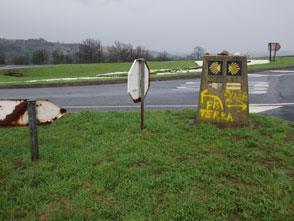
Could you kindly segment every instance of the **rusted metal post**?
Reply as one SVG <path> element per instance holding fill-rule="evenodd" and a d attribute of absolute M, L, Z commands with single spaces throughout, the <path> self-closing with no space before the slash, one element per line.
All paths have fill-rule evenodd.
<path fill-rule="evenodd" d="M 274 56 L 273 61 L 277 60 L 276 59 L 276 50 L 277 52 L 276 45 L 274 51 Z"/>
<path fill-rule="evenodd" d="M 145 89 L 145 75 L 144 71 L 145 71 L 144 61 L 145 63 L 144 59 L 140 59 L 140 68 L 139 66 L 140 70 L 139 72 L 140 74 L 140 90 L 141 106 L 141 130 L 145 129 L 144 128 L 144 105 Z"/>
<path fill-rule="evenodd" d="M 31 148 L 31 160 L 33 161 L 39 159 L 38 139 L 37 132 L 37 126 L 36 107 L 36 101 L 32 100 L 29 100 L 28 103 L 28 108 L 27 106 L 28 111 L 29 125 L 30 132 Z"/>
<path fill-rule="evenodd" d="M 272 55 L 272 43 L 269 43 L 269 61 L 273 60 L 271 59 Z"/>

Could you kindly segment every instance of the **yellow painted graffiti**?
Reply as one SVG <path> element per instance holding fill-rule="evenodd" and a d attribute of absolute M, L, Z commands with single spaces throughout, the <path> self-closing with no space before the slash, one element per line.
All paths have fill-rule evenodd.
<path fill-rule="evenodd" d="M 220 111 L 216 110 L 202 109 L 200 109 L 200 113 L 201 119 L 207 119 L 207 120 L 211 119 L 217 121 L 228 122 L 232 122 L 234 121 L 231 113 L 229 112 Z"/>
<path fill-rule="evenodd" d="M 220 97 L 216 95 L 209 92 L 207 88 L 201 92 L 200 96 L 200 102 L 201 106 L 200 111 L 200 118 L 206 120 L 212 120 L 222 122 L 234 122 L 234 119 L 232 113 L 228 110 L 230 109 L 234 109 L 238 112 L 245 111 L 248 109 L 248 95 L 244 92 L 240 90 L 230 90 L 226 89 L 224 95 L 225 99 L 223 103 Z M 225 111 L 224 109 L 226 106 L 227 110 Z"/>
<path fill-rule="evenodd" d="M 229 112 L 225 112 L 223 103 L 219 96 L 212 94 L 209 93 L 207 88 L 201 92 L 200 104 L 201 103 L 200 115 L 201 119 L 212 120 L 224 122 L 232 122 L 234 121 L 231 113 Z"/>
<path fill-rule="evenodd" d="M 210 94 L 208 93 L 208 89 L 206 89 L 201 92 L 201 104 L 206 104 L 206 109 L 218 109 L 223 110 L 224 108 L 223 104 L 220 98 L 216 95 Z"/>
<path fill-rule="evenodd" d="M 247 110 L 248 97 L 246 93 L 242 91 L 230 90 L 225 90 L 225 98 L 226 107 L 231 108 L 237 108 L 238 110 L 238 112 L 245 111 Z"/>

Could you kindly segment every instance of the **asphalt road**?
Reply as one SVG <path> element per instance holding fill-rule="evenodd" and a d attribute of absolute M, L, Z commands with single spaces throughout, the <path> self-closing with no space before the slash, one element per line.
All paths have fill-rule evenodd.
<path fill-rule="evenodd" d="M 83 86 L 71 87 L 47 88 L 13 89 L 0 89 L 0 99 L 17 99 L 21 98 L 32 99 L 48 99 L 71 112 L 86 110 L 104 111 L 117 110 L 122 111 L 135 110 L 139 110 L 139 105 L 133 103 L 127 93 L 127 84 L 113 84 L 111 85 Z M 249 75 L 249 88 L 250 112 L 252 112 L 277 116 L 294 121 L 294 69 L 288 69 L 286 70 L 276 70 L 257 73 Z M 166 109 L 195 108 L 198 101 L 198 96 L 200 83 L 200 79 L 188 79 L 183 80 L 179 80 L 159 81 L 151 82 L 151 86 L 145 101 L 146 103 L 146 109 Z"/>

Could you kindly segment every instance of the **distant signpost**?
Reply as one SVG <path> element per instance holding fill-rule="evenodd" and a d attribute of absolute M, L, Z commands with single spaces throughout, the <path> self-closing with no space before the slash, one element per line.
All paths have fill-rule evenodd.
<path fill-rule="evenodd" d="M 201 79 L 201 85 L 199 95 L 199 101 L 197 119 L 200 122 L 209 122 L 224 126 L 240 126 L 248 124 L 249 106 L 248 89 L 247 58 L 244 56 L 230 56 L 222 55 L 220 56 L 204 56 L 203 65 L 203 69 Z"/>
<path fill-rule="evenodd" d="M 150 71 L 148 66 L 145 60 L 143 59 L 136 59 L 132 65 L 128 73 L 128 93 L 132 99 L 135 103 L 141 102 L 141 129 L 144 129 L 144 99 L 149 89 L 150 83 Z"/>
<path fill-rule="evenodd" d="M 275 61 L 276 56 L 276 52 L 280 50 L 281 47 L 279 43 L 275 42 L 271 42 L 269 43 L 268 44 L 269 56 L 269 60 L 272 61 L 272 52 L 274 52 L 273 61 Z"/>

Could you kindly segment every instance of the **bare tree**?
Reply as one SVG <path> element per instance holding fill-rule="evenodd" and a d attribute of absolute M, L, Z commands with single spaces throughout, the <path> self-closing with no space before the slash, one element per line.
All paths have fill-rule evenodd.
<path fill-rule="evenodd" d="M 53 51 L 52 54 L 52 63 L 55 64 L 61 64 L 66 62 L 65 59 L 66 58 L 65 55 L 61 50 L 57 49 Z"/>
<path fill-rule="evenodd" d="M 194 57 L 197 61 L 198 60 L 202 59 L 203 56 L 205 51 L 202 47 L 198 46 L 194 48 Z"/>
<path fill-rule="evenodd" d="M 157 60 L 161 61 L 165 61 L 169 60 L 169 57 L 167 52 L 165 51 L 162 52 L 158 54 L 160 55 L 157 56 Z"/>
<path fill-rule="evenodd" d="M 46 49 L 38 49 L 40 50 L 35 51 L 32 56 L 32 63 L 35 64 L 46 64 L 48 63 L 49 55 Z"/>
<path fill-rule="evenodd" d="M 153 57 L 149 54 L 148 49 L 147 51 L 144 47 L 138 46 L 137 46 L 135 50 L 134 48 L 134 54 L 135 58 L 145 58 L 147 60 L 151 60 L 152 58 Z"/>
<path fill-rule="evenodd" d="M 14 57 L 13 62 L 15 65 L 28 65 L 30 62 L 30 58 L 29 54 L 24 54 L 26 55 L 18 55 Z"/>
<path fill-rule="evenodd" d="M 108 50 L 109 60 L 112 62 L 121 62 L 132 61 L 136 56 L 134 52 L 133 47 L 131 44 L 121 43 L 123 42 L 116 41 L 113 46 L 109 47 Z"/>
<path fill-rule="evenodd" d="M 0 64 L 5 64 L 5 54 L 4 53 L 0 53 Z"/>
<path fill-rule="evenodd" d="M 98 63 L 103 61 L 103 48 L 101 42 L 97 40 L 91 39 L 85 39 L 79 46 L 79 57 L 80 63 Z"/>

